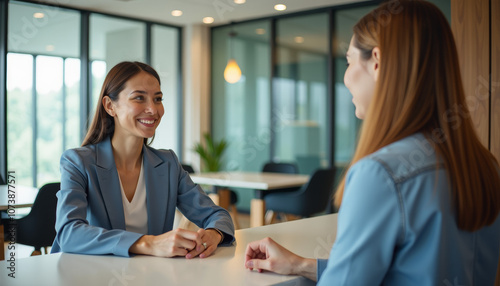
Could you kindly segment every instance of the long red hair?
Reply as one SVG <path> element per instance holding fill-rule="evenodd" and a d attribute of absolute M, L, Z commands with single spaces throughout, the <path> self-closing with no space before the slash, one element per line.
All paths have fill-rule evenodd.
<path fill-rule="evenodd" d="M 421 131 L 426 136 L 439 157 L 443 159 L 448 175 L 459 228 L 470 231 L 476 230 L 495 221 L 500 211 L 500 178 L 498 168 L 498 163 L 489 150 L 482 145 L 475 131 L 466 102 L 459 66 L 457 51 L 451 29 L 445 17 L 436 6 L 426 1 L 408 1 L 386 2 L 361 19 L 354 27 L 354 46 L 361 50 L 362 59 L 366 60 L 370 58 L 374 47 L 379 47 L 381 52 L 379 76 L 376 85 L 373 98 L 365 116 L 358 144 L 351 165 L 368 155 L 387 145 Z M 345 186 L 345 174 L 336 192 L 335 203 L 340 207 Z"/>

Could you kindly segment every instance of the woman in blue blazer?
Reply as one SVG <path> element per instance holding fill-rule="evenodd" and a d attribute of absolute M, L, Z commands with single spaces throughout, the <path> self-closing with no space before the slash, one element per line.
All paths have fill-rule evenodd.
<path fill-rule="evenodd" d="M 58 199 L 56 227 L 57 234 L 52 247 L 52 252 L 65 252 L 89 254 L 109 254 L 129 256 L 133 253 L 167 257 L 179 256 L 204 258 L 212 254 L 219 244 L 231 244 L 234 240 L 234 227 L 228 212 L 211 201 L 182 168 L 174 152 L 170 150 L 156 150 L 148 145 L 148 138 L 152 138 L 164 112 L 159 76 L 154 69 L 145 64 L 137 62 L 122 62 L 111 69 L 104 82 L 94 119 L 81 147 L 65 151 L 61 158 L 61 189 L 57 195 Z M 201 229 L 196 232 L 182 229 L 172 230 L 176 207 Z"/>

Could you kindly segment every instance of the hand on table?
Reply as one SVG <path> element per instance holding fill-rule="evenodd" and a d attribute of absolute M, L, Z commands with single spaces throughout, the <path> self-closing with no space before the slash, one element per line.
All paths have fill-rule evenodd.
<path fill-rule="evenodd" d="M 277 243 L 271 238 L 267 237 L 267 238 L 249 243 L 246 249 L 245 256 L 245 267 L 250 270 L 257 269 L 260 273 L 264 270 L 275 272 L 275 273 L 289 275 L 294 274 L 301 275 L 313 280 L 316 280 L 316 261 L 313 259 L 307 259 L 293 253 Z"/>
<path fill-rule="evenodd" d="M 221 239 L 220 234 L 216 231 L 212 229 L 204 230 L 206 229 L 200 229 L 196 232 L 200 235 L 202 241 L 206 244 L 206 248 L 202 243 L 201 247 L 198 246 L 185 256 L 187 259 L 195 257 L 199 255 L 200 258 L 205 258 L 209 256 L 216 250 Z"/>
<path fill-rule="evenodd" d="M 215 250 L 220 240 L 220 235 L 217 231 L 201 229 L 196 232 L 183 229 L 176 229 L 157 236 L 151 235 L 144 235 L 130 247 L 130 252 L 140 254 L 146 254 L 155 256 L 166 257 L 184 256 L 189 259 L 198 256 L 201 258 L 209 257 Z"/>

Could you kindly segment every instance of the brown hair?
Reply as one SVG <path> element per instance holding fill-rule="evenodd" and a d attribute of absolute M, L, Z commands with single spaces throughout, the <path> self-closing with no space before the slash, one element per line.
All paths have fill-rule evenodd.
<path fill-rule="evenodd" d="M 104 108 L 103 103 L 103 99 L 106 95 L 113 101 L 117 101 L 119 94 L 124 88 L 127 81 L 137 74 L 143 71 L 149 73 L 157 79 L 160 85 L 160 78 L 156 71 L 150 66 L 144 63 L 138 62 L 121 62 L 112 68 L 107 75 L 104 81 L 98 101 L 96 111 L 93 120 L 83 141 L 82 146 L 85 146 L 91 144 L 96 144 L 102 141 L 107 137 L 114 133 L 114 118 L 108 114 Z M 147 144 L 147 138 L 144 138 L 144 143 Z"/>
<path fill-rule="evenodd" d="M 500 210 L 500 177 L 498 171 L 498 163 L 494 157 L 480 142 L 473 125 L 467 105 L 460 72 L 457 52 L 451 29 L 446 19 L 436 6 L 426 1 L 388 1 L 363 18 L 354 27 L 354 46 L 361 50 L 361 57 L 366 60 L 370 58 L 374 47 L 379 47 L 381 53 L 379 74 L 372 101 L 368 109 L 363 123 L 357 148 L 350 166 L 366 156 L 389 144 L 421 131 L 433 146 L 437 155 L 443 159 L 451 187 L 458 227 L 465 230 L 472 231 L 494 222 Z M 345 186 L 345 174 L 336 192 L 335 203 L 340 206 Z"/>

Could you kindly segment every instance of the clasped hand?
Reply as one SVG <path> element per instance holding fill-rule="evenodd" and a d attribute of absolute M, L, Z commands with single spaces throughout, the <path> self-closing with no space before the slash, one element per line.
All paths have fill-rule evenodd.
<path fill-rule="evenodd" d="M 274 241 L 274 240 L 268 237 L 267 238 L 249 243 L 246 249 L 245 256 L 245 267 L 251 270 L 255 269 L 259 272 L 270 271 L 280 274 L 290 275 L 293 274 L 304 276 L 314 281 L 316 280 L 317 271 L 316 268 L 316 260 L 302 257 L 295 254 Z"/>
<path fill-rule="evenodd" d="M 245 267 L 251 270 L 256 269 L 260 272 L 264 270 L 275 272 L 281 274 L 295 274 L 297 265 L 298 265 L 301 258 L 275 242 L 274 240 L 268 237 L 259 241 L 255 241 L 247 245 L 245 256 Z"/>
<path fill-rule="evenodd" d="M 188 259 L 198 256 L 201 258 L 209 257 L 216 249 L 221 238 L 220 234 L 214 230 L 210 230 L 200 229 L 196 232 L 183 229 L 176 229 L 157 236 L 151 235 L 145 235 L 138 240 L 130 249 L 130 252 L 140 254 L 147 254 L 155 256 L 168 257 L 183 256 Z"/>

